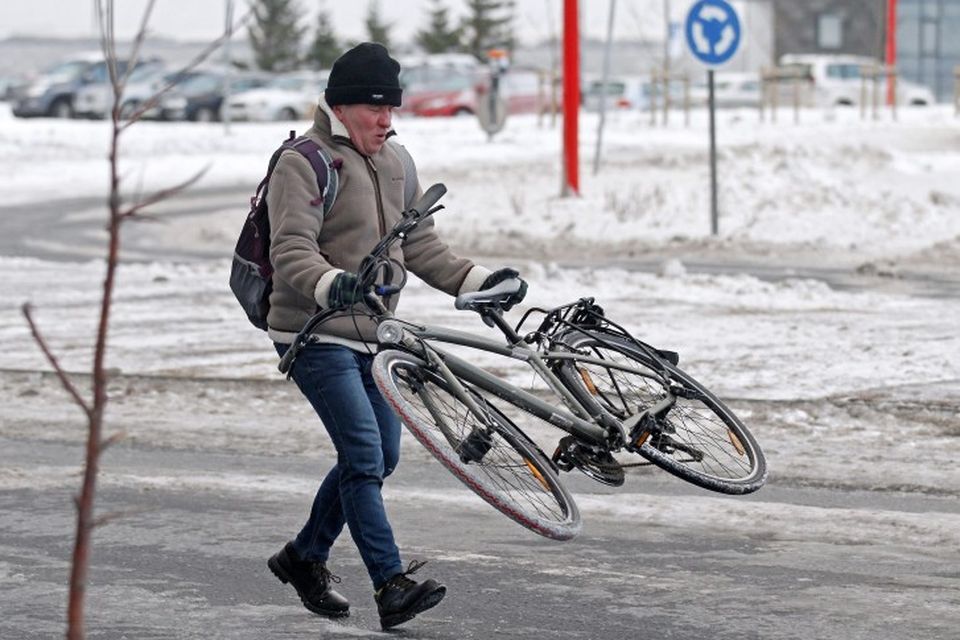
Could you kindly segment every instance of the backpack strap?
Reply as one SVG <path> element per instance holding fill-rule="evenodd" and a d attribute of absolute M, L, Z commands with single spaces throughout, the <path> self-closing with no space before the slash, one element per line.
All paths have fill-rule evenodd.
<path fill-rule="evenodd" d="M 308 160 L 316 175 L 320 196 L 315 200 L 311 201 L 311 205 L 316 206 L 322 204 L 324 216 L 332 207 L 337 195 L 339 184 L 339 176 L 338 171 L 343 161 L 333 159 L 327 150 L 306 136 L 301 137 L 285 142 L 283 148 L 296 150 Z"/>
<path fill-rule="evenodd" d="M 418 183 L 417 169 L 412 157 L 405 147 L 390 138 L 387 142 L 397 154 L 402 163 L 404 171 L 404 193 L 405 209 L 409 209 L 414 204 Z"/>
<path fill-rule="evenodd" d="M 320 196 L 317 200 L 311 201 L 311 205 L 316 206 L 322 203 L 324 216 L 330 211 L 337 197 L 339 185 L 339 170 L 342 165 L 342 160 L 334 160 L 326 149 L 306 136 L 301 136 L 286 141 L 271 160 L 270 170 L 266 179 L 266 182 L 282 151 L 289 149 L 297 151 L 307 159 L 316 174 Z M 404 172 L 404 205 L 408 210 L 414 203 L 419 182 L 416 166 L 411 155 L 404 146 L 392 140 L 387 141 L 401 160 Z"/>

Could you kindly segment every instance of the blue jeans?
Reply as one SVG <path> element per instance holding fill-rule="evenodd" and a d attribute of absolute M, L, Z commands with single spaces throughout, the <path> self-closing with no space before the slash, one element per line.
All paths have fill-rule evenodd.
<path fill-rule="evenodd" d="M 382 482 L 395 469 L 399 459 L 401 425 L 399 419 L 380 394 L 371 375 L 372 356 L 338 345 L 310 344 L 301 349 L 292 370 L 292 377 L 322 421 L 337 451 L 337 463 L 327 474 L 316 494 L 309 518 L 292 544 L 302 559 L 326 562 L 331 547 L 346 523 L 376 590 L 403 570 L 398 549 L 385 510 L 381 493 Z M 281 357 L 290 346 L 277 343 L 276 348 Z"/>

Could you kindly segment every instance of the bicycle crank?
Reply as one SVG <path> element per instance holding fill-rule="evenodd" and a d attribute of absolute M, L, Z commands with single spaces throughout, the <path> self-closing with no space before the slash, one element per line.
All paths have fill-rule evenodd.
<path fill-rule="evenodd" d="M 592 479 L 603 484 L 617 487 L 624 483 L 625 476 L 623 467 L 609 452 L 586 444 L 579 441 L 573 436 L 567 436 L 561 439 L 552 457 L 553 461 L 560 470 L 567 471 L 576 468 Z"/>

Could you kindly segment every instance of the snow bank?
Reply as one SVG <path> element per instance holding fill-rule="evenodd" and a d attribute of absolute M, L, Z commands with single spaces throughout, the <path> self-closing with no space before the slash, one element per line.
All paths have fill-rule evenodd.
<path fill-rule="evenodd" d="M 750 398 L 808 398 L 921 381 L 960 379 L 960 335 L 956 330 L 960 301 L 873 292 L 840 292 L 813 280 L 786 280 L 772 284 L 747 275 L 715 276 L 692 274 L 664 276 L 607 268 L 574 269 L 523 261 L 518 264 L 532 285 L 525 305 L 510 313 L 515 322 L 527 306 L 551 306 L 594 295 L 611 317 L 654 345 L 680 350 L 684 368 L 721 394 Z M 226 260 L 190 263 L 134 263 L 122 265 L 118 278 L 108 365 L 123 373 L 230 378 L 276 378 L 276 355 L 264 334 L 249 325 L 227 287 L 229 264 Z M 0 268 L 19 277 L 4 284 L 4 301 L 0 306 L 0 368 L 47 369 L 19 310 L 19 303 L 30 301 L 44 333 L 70 371 L 89 369 L 103 272 L 102 262 L 57 263 L 33 259 L 0 258 Z M 454 310 L 451 299 L 412 277 L 397 311 L 401 317 L 497 336 L 473 314 Z M 470 356 L 523 384 L 531 383 L 531 371 L 497 356 Z"/>
<path fill-rule="evenodd" d="M 688 128 L 678 116 L 669 127 L 651 128 L 644 113 L 614 114 L 604 135 L 604 163 L 598 176 L 591 173 L 597 125 L 595 114 L 581 115 L 582 198 L 559 200 L 560 131 L 532 116 L 512 116 L 505 131 L 490 142 L 472 118 L 396 119 L 396 130 L 418 161 L 423 182 L 442 181 L 448 184 L 449 234 L 458 244 L 486 252 L 562 246 L 583 250 L 639 252 L 648 247 L 710 237 L 706 113 L 696 111 Z M 759 123 L 755 111 L 726 111 L 719 114 L 720 239 L 739 245 L 757 243 L 865 258 L 904 256 L 939 244 L 953 256 L 960 231 L 960 184 L 955 179 L 960 163 L 960 121 L 945 107 L 900 110 L 899 120 L 861 121 L 857 110 L 804 111 L 801 122 Z M 248 192 L 261 177 L 271 150 L 287 135 L 290 123 L 234 123 L 228 136 L 219 124 L 142 122 L 123 135 L 121 160 L 127 191 L 155 189 L 175 184 L 206 168 L 199 188 L 232 188 Z M 108 124 L 101 122 L 16 119 L 0 104 L 0 172 L 7 177 L 6 204 L 102 194 L 107 184 Z"/>

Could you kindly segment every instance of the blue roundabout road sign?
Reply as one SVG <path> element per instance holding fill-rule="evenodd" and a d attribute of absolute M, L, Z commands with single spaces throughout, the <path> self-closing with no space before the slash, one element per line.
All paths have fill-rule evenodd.
<path fill-rule="evenodd" d="M 691 53 L 705 65 L 716 66 L 727 62 L 737 51 L 741 38 L 741 25 L 735 10 L 726 0 L 699 0 L 690 9 L 685 24 L 686 40 Z"/>

